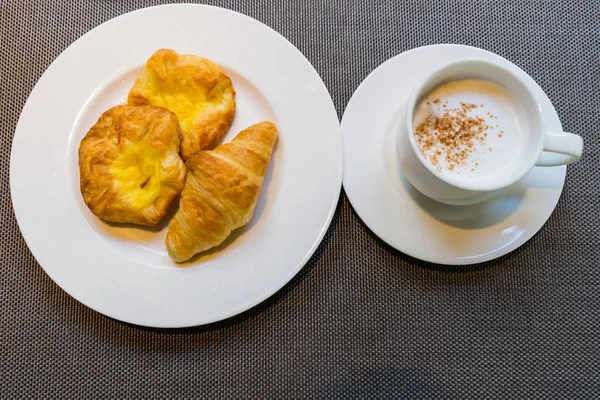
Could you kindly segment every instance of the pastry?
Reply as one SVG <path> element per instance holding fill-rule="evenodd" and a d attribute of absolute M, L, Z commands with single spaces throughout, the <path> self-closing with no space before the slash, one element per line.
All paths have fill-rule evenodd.
<path fill-rule="evenodd" d="M 179 202 L 179 209 L 169 224 L 166 245 L 170 257 L 177 262 L 186 261 L 194 255 L 217 245 L 224 241 L 231 231 L 246 224 L 251 220 L 277 136 L 277 129 L 272 122 L 262 122 L 243 130 L 229 143 L 221 145 L 213 151 L 202 151 L 194 154 L 187 160 L 188 177 Z"/>
<path fill-rule="evenodd" d="M 234 91 L 231 80 L 218 66 L 209 60 L 195 55 L 184 55 L 168 49 L 160 49 L 149 58 L 142 73 L 136 80 L 128 96 L 128 103 L 134 105 L 150 104 L 167 108 L 177 114 L 182 131 L 181 152 L 182 159 L 186 160 L 194 153 L 200 150 L 211 150 L 216 147 L 229 128 L 235 113 Z"/>
<path fill-rule="evenodd" d="M 119 105 L 107 110 L 81 141 L 79 150 L 80 188 L 85 203 L 95 215 L 107 221 L 139 224 L 144 225 L 155 225 L 166 215 L 172 201 L 181 191 L 185 182 L 186 168 L 178 153 L 180 146 L 180 129 L 176 115 L 167 109 L 149 105 L 143 106 Z"/>

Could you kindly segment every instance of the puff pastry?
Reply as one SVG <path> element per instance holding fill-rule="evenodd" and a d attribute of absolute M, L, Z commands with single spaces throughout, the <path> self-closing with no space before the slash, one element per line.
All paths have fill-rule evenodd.
<path fill-rule="evenodd" d="M 246 224 L 251 220 L 277 137 L 277 129 L 272 122 L 262 122 L 243 130 L 229 143 L 219 146 L 213 151 L 202 151 L 195 154 L 187 161 L 188 177 L 179 202 L 179 209 L 169 224 L 166 245 L 170 257 L 177 262 L 186 261 L 194 255 L 217 245 L 224 241 L 231 231 Z"/>
<path fill-rule="evenodd" d="M 235 113 L 235 92 L 230 78 L 215 64 L 209 60 L 195 55 L 183 55 L 169 49 L 160 49 L 149 58 L 142 73 L 136 80 L 128 96 L 128 104 L 137 105 L 150 104 L 167 108 L 178 116 L 182 131 L 181 156 L 185 161 L 195 152 L 201 150 L 211 150 L 216 147 L 230 126 Z"/>
<path fill-rule="evenodd" d="M 176 115 L 167 109 L 153 106 L 142 106 L 118 105 L 104 112 L 97 122 L 88 132 L 79 145 L 80 188 L 85 203 L 95 215 L 107 221 L 132 223 L 144 225 L 155 225 L 166 215 L 171 202 L 182 190 L 185 182 L 186 168 L 178 153 L 180 144 L 180 129 Z"/>

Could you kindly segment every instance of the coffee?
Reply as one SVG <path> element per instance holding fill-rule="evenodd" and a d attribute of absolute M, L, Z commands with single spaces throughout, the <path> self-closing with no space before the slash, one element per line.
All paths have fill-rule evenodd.
<path fill-rule="evenodd" d="M 524 150 L 528 128 L 526 115 L 515 96 L 506 89 L 490 81 L 475 79 L 463 79 L 441 85 L 428 94 L 416 107 L 413 119 L 414 136 L 425 159 L 443 175 L 453 180 L 481 182 L 504 174 L 514 169 Z"/>

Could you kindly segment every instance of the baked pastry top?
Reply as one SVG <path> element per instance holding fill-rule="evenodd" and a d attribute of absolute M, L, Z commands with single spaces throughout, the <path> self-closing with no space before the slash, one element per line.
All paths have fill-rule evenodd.
<path fill-rule="evenodd" d="M 167 213 L 171 202 L 181 191 L 184 185 L 186 176 L 186 167 L 179 155 L 180 141 L 180 128 L 176 115 L 167 109 L 150 105 L 144 106 L 119 105 L 111 108 L 102 114 L 95 125 L 90 129 L 80 144 L 79 151 L 80 187 L 84 202 L 95 215 L 107 221 L 132 223 L 144 225 L 156 225 Z"/>
<path fill-rule="evenodd" d="M 166 245 L 170 257 L 177 262 L 186 261 L 194 255 L 217 245 L 224 241 L 233 230 L 250 222 L 254 211 L 277 137 L 277 129 L 272 122 L 262 122 L 243 130 L 230 142 L 217 147 L 214 151 L 201 151 L 194 154 L 187 162 L 188 174 L 185 186 L 181 194 L 179 209 L 169 224 Z"/>
<path fill-rule="evenodd" d="M 149 58 L 141 74 L 136 80 L 128 96 L 128 103 L 134 105 L 151 104 L 169 109 L 177 115 L 182 131 L 180 156 L 185 160 L 198 150 L 211 150 L 216 147 L 229 128 L 235 113 L 235 92 L 230 78 L 212 61 L 195 55 L 183 55 L 169 49 L 160 49 Z"/>

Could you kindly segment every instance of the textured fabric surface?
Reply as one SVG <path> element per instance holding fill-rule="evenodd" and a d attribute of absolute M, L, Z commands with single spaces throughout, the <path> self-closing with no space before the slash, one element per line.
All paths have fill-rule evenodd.
<path fill-rule="evenodd" d="M 547 397 L 600 398 L 600 274 L 599 261 L 600 195 L 598 126 L 600 119 L 600 3 L 596 1 L 437 1 L 433 0 L 379 1 L 217 1 L 212 4 L 240 11 L 270 25 L 297 46 L 315 66 L 330 91 L 340 116 L 353 92 L 370 71 L 389 58 L 414 47 L 436 43 L 462 43 L 491 50 L 515 62 L 534 77 L 554 103 L 565 129 L 582 134 L 586 147 L 582 161 L 568 168 L 567 182 L 558 207 L 544 228 L 529 242 L 508 256 L 482 265 L 454 268 L 421 263 L 388 247 L 364 227 L 343 193 L 333 223 L 317 252 L 295 279 L 269 300 L 242 315 L 213 325 L 181 330 L 154 330 L 127 325 L 103 316 L 79 304 L 53 283 L 33 258 L 19 232 L 10 201 L 8 164 L 15 126 L 27 96 L 48 65 L 78 37 L 108 19 L 158 1 L 0 1 L 1 104 L 0 121 L 0 267 L 0 397 L 155 398 L 194 397 L 251 398 L 480 397 Z"/>

